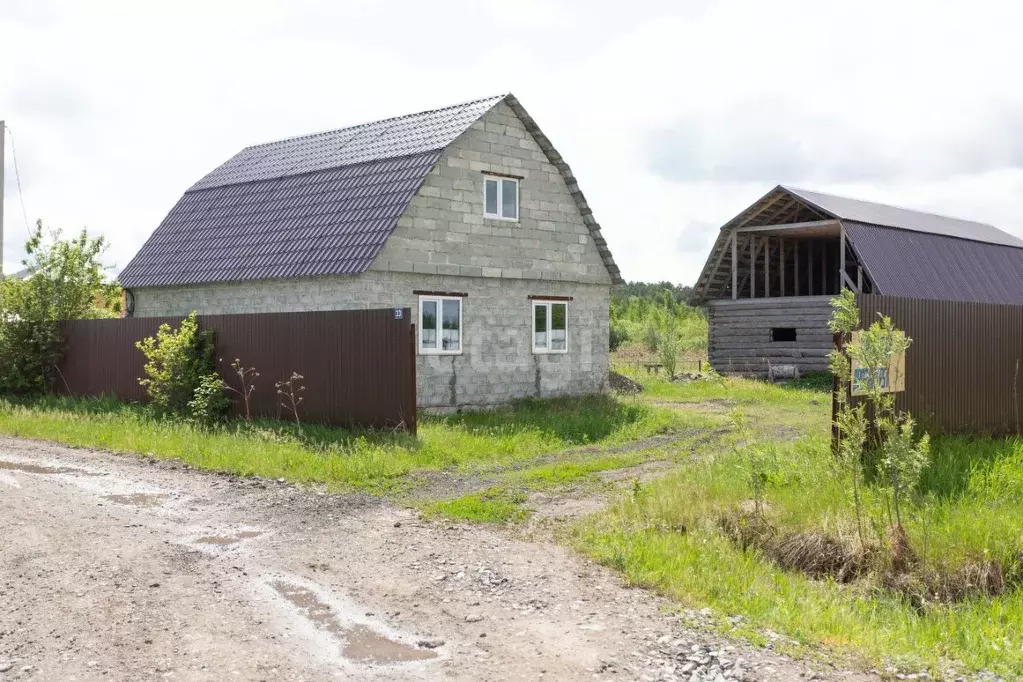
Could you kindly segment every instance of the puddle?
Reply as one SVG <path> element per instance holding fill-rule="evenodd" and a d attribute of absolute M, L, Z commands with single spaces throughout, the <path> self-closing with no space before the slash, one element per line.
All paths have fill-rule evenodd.
<path fill-rule="evenodd" d="M 27 462 L 9 462 L 4 459 L 0 459 L 0 470 L 13 471 L 20 471 L 24 473 L 77 473 L 81 475 L 92 476 L 104 475 L 101 473 L 96 473 L 74 468 L 70 466 L 47 466 L 44 464 L 31 464 Z"/>
<path fill-rule="evenodd" d="M 57 474 L 80 473 L 86 473 L 79 469 L 64 467 L 55 467 L 26 463 L 13 462 L 0 460 L 0 470 L 7 470 L 38 474 Z"/>
<path fill-rule="evenodd" d="M 103 496 L 103 499 L 120 504 L 141 507 L 154 507 L 162 505 L 170 497 L 168 494 L 154 493 L 135 493 L 133 494 L 112 494 Z"/>
<path fill-rule="evenodd" d="M 335 636 L 343 643 L 342 654 L 347 660 L 362 663 L 387 664 L 432 659 L 437 656 L 436 652 L 416 648 L 381 635 L 365 625 L 359 624 L 343 625 L 335 611 L 312 591 L 306 588 L 279 581 L 271 581 L 270 586 L 290 603 L 302 611 L 303 615 L 318 628 Z"/>
<path fill-rule="evenodd" d="M 245 539 L 250 539 L 258 537 L 262 535 L 264 531 L 243 531 L 231 536 L 207 536 L 197 539 L 196 542 L 201 544 L 216 545 L 230 545 L 238 543 Z"/>

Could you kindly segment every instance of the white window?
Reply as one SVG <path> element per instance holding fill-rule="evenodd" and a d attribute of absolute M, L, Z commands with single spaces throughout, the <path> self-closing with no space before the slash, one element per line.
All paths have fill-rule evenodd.
<path fill-rule="evenodd" d="M 567 336 L 567 302 L 545 301 L 534 301 L 532 305 L 533 353 L 566 353 L 568 349 Z"/>
<path fill-rule="evenodd" d="M 421 354 L 460 354 L 462 346 L 462 301 L 460 297 L 433 296 L 421 296 L 419 300 L 419 349 Z"/>
<path fill-rule="evenodd" d="M 517 221 L 519 217 L 519 188 L 518 179 L 503 177 L 484 175 L 484 217 L 504 220 Z"/>

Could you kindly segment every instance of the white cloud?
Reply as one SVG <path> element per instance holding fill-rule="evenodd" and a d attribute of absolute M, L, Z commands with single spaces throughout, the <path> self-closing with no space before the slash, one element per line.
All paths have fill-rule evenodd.
<path fill-rule="evenodd" d="M 122 267 L 189 185 L 245 145 L 400 114 L 509 90 L 515 92 L 573 167 L 627 279 L 694 281 L 716 228 L 780 181 L 986 220 L 1023 236 L 1023 93 L 1014 87 L 1023 50 L 1014 33 L 1023 22 L 1023 4 L 991 0 L 824 3 L 807 0 L 730 0 L 599 2 L 572 0 L 507 4 L 454 0 L 442 3 L 306 0 L 187 0 L 141 3 L 124 0 L 8 0 L 0 6 L 0 113 L 16 134 L 28 213 L 71 231 L 85 225 L 108 236 Z M 24 234 L 8 150 L 5 267 L 14 268 Z"/>

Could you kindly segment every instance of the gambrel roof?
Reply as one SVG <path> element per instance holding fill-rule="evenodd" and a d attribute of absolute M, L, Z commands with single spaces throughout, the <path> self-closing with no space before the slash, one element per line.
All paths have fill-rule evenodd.
<path fill-rule="evenodd" d="M 696 285 L 696 299 L 705 300 L 722 295 L 730 280 L 729 233 L 734 228 L 800 227 L 822 222 L 841 223 L 848 243 L 877 294 L 919 298 L 1023 305 L 1023 240 L 988 224 L 779 185 L 723 226 Z"/>
<path fill-rule="evenodd" d="M 445 149 L 500 102 L 508 103 L 564 178 L 614 283 L 621 281 L 617 266 L 570 169 L 513 95 L 508 94 L 322 133 L 247 147 L 193 185 L 182 197 L 119 276 L 124 288 L 136 288 L 331 275 L 355 275 L 367 270 Z"/>

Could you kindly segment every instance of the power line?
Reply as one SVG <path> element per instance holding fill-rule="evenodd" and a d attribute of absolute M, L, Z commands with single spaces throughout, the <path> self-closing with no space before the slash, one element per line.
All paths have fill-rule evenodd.
<path fill-rule="evenodd" d="M 11 141 L 11 146 L 15 172 L 16 181 L 25 228 L 28 235 L 31 235 L 31 228 L 28 219 L 24 199 L 20 177 L 20 173 L 17 158 L 15 140 L 9 124 L 5 127 Z"/>

